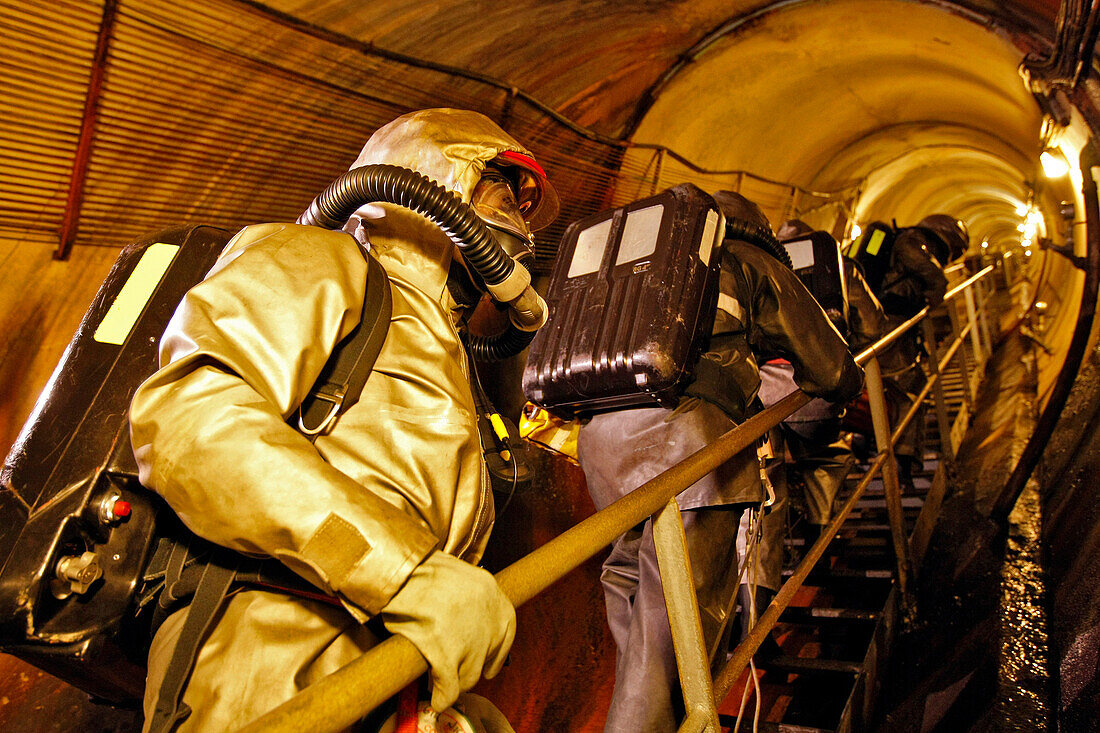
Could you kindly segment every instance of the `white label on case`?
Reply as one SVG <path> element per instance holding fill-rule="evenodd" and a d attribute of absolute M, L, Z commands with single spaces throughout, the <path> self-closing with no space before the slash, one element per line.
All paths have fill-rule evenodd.
<path fill-rule="evenodd" d="M 663 204 L 656 205 L 629 212 L 626 217 L 615 265 L 635 261 L 651 255 L 655 252 L 665 208 Z"/>
<path fill-rule="evenodd" d="M 719 214 L 711 209 L 708 213 L 702 239 L 700 243 L 699 256 L 705 266 L 709 266 L 710 257 L 716 241 L 717 232 L 719 220 Z"/>
<path fill-rule="evenodd" d="M 612 224 L 613 219 L 609 218 L 584 230 L 579 233 L 567 276 L 569 278 L 577 277 L 598 271 L 603 258 Z"/>
<path fill-rule="evenodd" d="M 155 243 L 146 248 L 128 279 L 124 284 L 93 335 L 93 339 L 98 342 L 122 346 L 177 253 L 180 246 L 161 243 Z"/>
<path fill-rule="evenodd" d="M 812 240 L 799 240 L 797 241 L 783 243 L 792 261 L 794 271 L 813 266 L 814 262 L 813 244 Z"/>

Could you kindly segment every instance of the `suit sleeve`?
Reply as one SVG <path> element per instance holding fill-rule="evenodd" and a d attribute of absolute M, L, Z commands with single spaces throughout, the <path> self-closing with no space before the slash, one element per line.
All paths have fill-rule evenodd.
<path fill-rule="evenodd" d="M 435 547 L 435 538 L 411 517 L 324 461 L 311 442 L 287 423 L 321 371 L 334 345 L 358 323 L 366 280 L 366 263 L 352 237 L 315 228 L 281 224 L 249 227 L 236 236 L 206 279 L 188 291 L 167 327 L 160 346 L 161 368 L 137 390 L 130 409 L 131 435 L 142 483 L 160 493 L 195 534 L 234 550 L 276 557 L 312 582 L 343 597 L 355 609 L 373 615 L 392 597 L 414 568 Z"/>
<path fill-rule="evenodd" d="M 899 269 L 915 279 L 918 283 L 926 304 L 936 306 L 942 301 L 947 289 L 947 279 L 941 267 L 924 245 L 920 234 L 912 231 L 904 231 L 899 234 L 894 246 Z"/>
<path fill-rule="evenodd" d="M 862 387 L 862 371 L 855 363 L 844 340 L 811 294 L 792 271 L 765 253 L 748 244 L 737 249 L 738 267 L 736 271 L 745 293 L 744 301 L 750 304 L 748 331 L 749 342 L 755 353 L 781 355 L 793 364 L 795 383 L 808 394 L 835 402 L 846 402 L 855 396 Z"/>
<path fill-rule="evenodd" d="M 849 318 L 851 329 L 853 347 L 862 348 L 871 343 L 881 335 L 885 318 L 883 307 L 874 294 L 856 265 L 845 259 L 844 266 L 850 309 Z"/>

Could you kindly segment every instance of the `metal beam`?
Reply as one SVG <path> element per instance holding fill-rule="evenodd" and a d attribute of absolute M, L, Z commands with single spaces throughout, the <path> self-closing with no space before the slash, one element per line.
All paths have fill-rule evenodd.
<path fill-rule="evenodd" d="M 92 63 L 83 113 L 79 141 L 75 152 L 64 218 L 60 229 L 58 247 L 54 254 L 54 260 L 68 260 L 78 232 L 80 214 L 84 197 L 87 170 L 93 150 L 101 96 L 107 70 L 107 60 L 111 39 L 117 18 L 118 0 L 105 0 Z"/>

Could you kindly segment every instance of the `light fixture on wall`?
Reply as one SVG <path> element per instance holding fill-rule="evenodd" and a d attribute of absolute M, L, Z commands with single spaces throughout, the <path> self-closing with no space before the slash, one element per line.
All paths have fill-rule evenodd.
<path fill-rule="evenodd" d="M 1056 148 L 1047 148 L 1040 154 L 1040 162 L 1043 168 L 1044 174 L 1049 178 L 1060 178 L 1064 176 L 1069 172 L 1070 168 L 1069 164 L 1062 152 Z"/>

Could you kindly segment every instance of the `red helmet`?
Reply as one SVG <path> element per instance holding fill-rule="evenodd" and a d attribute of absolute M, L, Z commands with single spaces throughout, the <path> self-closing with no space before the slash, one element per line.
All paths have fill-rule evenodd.
<path fill-rule="evenodd" d="M 500 153 L 492 162 L 506 173 L 513 174 L 516 188 L 516 197 L 522 214 L 531 232 L 540 230 L 551 223 L 558 216 L 560 205 L 558 197 L 545 172 L 532 156 L 515 151 L 508 150 Z"/>

